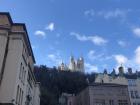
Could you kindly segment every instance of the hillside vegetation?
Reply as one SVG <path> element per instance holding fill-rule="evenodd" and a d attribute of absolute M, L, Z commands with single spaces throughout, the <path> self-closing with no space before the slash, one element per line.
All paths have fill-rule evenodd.
<path fill-rule="evenodd" d="M 57 70 L 54 66 L 54 68 L 49 68 L 43 65 L 39 66 L 35 66 L 34 72 L 37 79 L 37 81 L 41 83 L 41 105 L 58 105 L 58 101 L 59 97 L 62 93 L 76 94 L 85 88 L 88 84 L 88 82 L 92 83 L 95 79 L 95 74 L 86 74 L 78 72 L 62 71 Z"/>

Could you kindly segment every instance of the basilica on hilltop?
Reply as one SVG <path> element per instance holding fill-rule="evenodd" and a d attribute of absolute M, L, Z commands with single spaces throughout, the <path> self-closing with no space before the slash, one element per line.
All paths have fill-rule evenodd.
<path fill-rule="evenodd" d="M 61 63 L 58 67 L 58 69 L 64 71 L 69 71 L 67 70 L 74 72 L 84 72 L 85 71 L 84 66 L 84 59 L 85 58 L 81 57 L 76 60 L 75 59 L 73 55 L 72 57 L 71 55 L 70 60 L 68 65 L 64 64 L 64 62 Z"/>

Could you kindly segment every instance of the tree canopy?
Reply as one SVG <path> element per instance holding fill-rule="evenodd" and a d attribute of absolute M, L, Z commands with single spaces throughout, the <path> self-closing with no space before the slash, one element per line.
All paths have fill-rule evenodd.
<path fill-rule="evenodd" d="M 57 70 L 57 68 L 56 67 L 52 68 L 50 68 L 44 65 L 40 65 L 42 66 L 35 66 L 34 71 L 35 75 L 37 79 L 37 81 L 41 83 L 41 105 L 58 105 L 58 101 L 59 97 L 62 93 L 76 94 L 78 93 L 85 88 L 88 84 L 88 82 L 92 83 L 95 79 L 95 74 L 86 74 L 79 72 L 62 71 Z"/>

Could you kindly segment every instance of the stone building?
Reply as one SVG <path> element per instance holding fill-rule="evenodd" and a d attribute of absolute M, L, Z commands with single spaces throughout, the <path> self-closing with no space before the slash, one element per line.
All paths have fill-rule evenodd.
<path fill-rule="evenodd" d="M 106 83 L 94 83 L 92 84 L 91 84 L 85 89 L 77 95 L 76 95 L 74 99 L 75 99 L 75 100 L 74 104 L 68 104 L 69 105 L 130 105 L 130 101 L 129 96 L 127 85 L 123 85 L 108 83 L 110 84 Z M 70 101 L 68 102 L 70 103 Z M 73 103 L 73 100 L 72 101 Z"/>
<path fill-rule="evenodd" d="M 27 30 L 25 24 L 21 23 L 15 23 L 13 22 L 9 13 L 0 13 L 0 105 L 40 105 L 40 87 L 38 81 L 37 83 L 33 73 L 35 60 L 31 46 L 28 35 Z"/>
<path fill-rule="evenodd" d="M 74 105 L 75 103 L 75 95 L 74 94 L 62 93 L 62 94 L 59 98 L 59 105 Z"/>
<path fill-rule="evenodd" d="M 124 73 L 124 69 L 122 66 L 118 68 L 119 73 L 117 75 L 113 69 L 113 72 L 111 74 L 107 74 L 103 73 L 104 74 L 98 74 L 98 75 L 95 80 L 96 83 L 112 83 L 119 84 L 128 85 L 129 97 L 130 97 L 131 105 L 140 105 L 140 77 L 137 72 L 135 73 L 133 73 L 131 68 L 128 68 L 128 72 L 126 73 Z"/>

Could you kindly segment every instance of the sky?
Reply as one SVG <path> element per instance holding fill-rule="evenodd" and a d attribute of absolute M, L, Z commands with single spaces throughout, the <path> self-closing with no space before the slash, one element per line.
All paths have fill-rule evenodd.
<path fill-rule="evenodd" d="M 72 55 L 77 59 L 82 56 L 83 56 L 85 63 L 85 69 L 87 73 L 96 72 L 103 72 L 104 68 L 111 72 L 113 68 L 117 69 L 121 64 L 125 67 L 125 72 L 128 67 L 132 67 L 133 71 L 140 70 L 140 5 L 140 0 L 0 0 L 0 12 L 9 12 L 14 22 L 21 23 L 25 23 L 27 28 L 37 65 L 46 65 L 49 67 L 58 66 L 62 61 L 67 64 L 69 64 L 69 60 L 71 55 Z"/>

